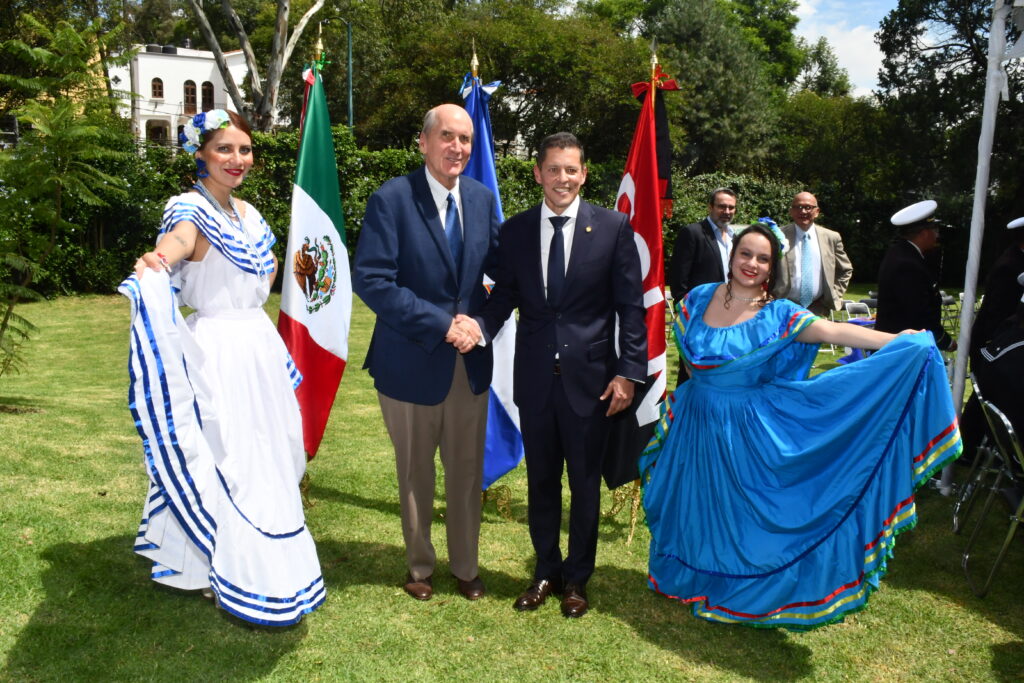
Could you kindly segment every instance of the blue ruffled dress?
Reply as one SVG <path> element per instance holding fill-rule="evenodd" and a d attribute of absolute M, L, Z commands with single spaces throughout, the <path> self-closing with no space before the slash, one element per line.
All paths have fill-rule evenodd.
<path fill-rule="evenodd" d="M 916 524 L 914 493 L 937 470 L 955 458 L 962 448 L 942 359 L 929 332 L 901 336 L 867 359 L 806 379 L 818 347 L 795 339 L 817 317 L 788 300 L 774 300 L 749 321 L 725 328 L 710 327 L 701 319 L 717 283 L 695 287 L 681 303 L 675 333 L 680 352 L 693 377 L 676 391 L 641 462 L 646 515 L 651 534 L 649 582 L 653 590 L 691 605 L 695 616 L 718 622 L 806 630 L 837 621 L 864 607 L 885 571 L 898 533 Z"/>

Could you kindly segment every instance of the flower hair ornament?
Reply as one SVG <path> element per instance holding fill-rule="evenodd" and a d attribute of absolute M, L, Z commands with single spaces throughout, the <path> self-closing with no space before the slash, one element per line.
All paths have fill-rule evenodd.
<path fill-rule="evenodd" d="M 197 114 L 184 125 L 184 131 L 186 139 L 182 146 L 187 152 L 194 154 L 200 146 L 202 134 L 208 132 L 228 127 L 231 123 L 227 111 L 220 109 L 216 109 Z"/>
<path fill-rule="evenodd" d="M 773 233 L 780 244 L 779 258 L 782 259 L 784 255 L 788 252 L 790 246 L 783 232 L 777 225 L 775 221 L 769 217 L 760 217 L 756 222 L 764 225 Z"/>

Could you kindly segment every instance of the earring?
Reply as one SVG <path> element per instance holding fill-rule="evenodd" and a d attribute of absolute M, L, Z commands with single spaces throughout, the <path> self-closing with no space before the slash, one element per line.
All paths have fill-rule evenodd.
<path fill-rule="evenodd" d="M 205 178 L 209 176 L 205 161 L 199 158 L 195 158 L 196 169 L 197 168 L 196 174 L 198 178 Z"/>

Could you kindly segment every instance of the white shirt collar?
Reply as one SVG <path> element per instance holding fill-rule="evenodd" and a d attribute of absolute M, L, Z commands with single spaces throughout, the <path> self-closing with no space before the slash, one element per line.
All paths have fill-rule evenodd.
<path fill-rule="evenodd" d="M 709 215 L 706 219 L 713 228 L 715 230 L 720 234 L 724 229 L 716 223 Z M 727 224 L 723 231 L 730 236 L 733 236 L 734 232 L 731 224 Z"/>
<path fill-rule="evenodd" d="M 444 215 L 447 209 L 447 197 L 450 192 L 452 194 L 456 204 L 460 209 L 461 216 L 461 202 L 459 178 L 457 177 L 454 187 L 450 190 L 446 188 L 436 179 L 432 175 L 428 169 L 424 167 L 424 170 L 431 195 L 443 223 L 444 219 Z"/>
<path fill-rule="evenodd" d="M 569 206 L 561 214 L 557 214 L 549 208 L 545 201 L 541 203 L 541 218 L 542 224 L 546 224 L 550 226 L 549 218 L 558 215 L 567 217 L 573 219 L 578 215 L 580 201 L 580 197 L 577 195 Z"/>

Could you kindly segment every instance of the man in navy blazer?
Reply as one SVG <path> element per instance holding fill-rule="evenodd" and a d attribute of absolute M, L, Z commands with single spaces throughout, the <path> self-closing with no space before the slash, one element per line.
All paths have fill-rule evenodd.
<path fill-rule="evenodd" d="M 519 308 L 514 369 L 514 400 L 520 411 L 528 478 L 528 524 L 537 558 L 533 583 L 514 603 L 515 610 L 536 610 L 550 593 L 563 593 L 562 612 L 567 617 L 581 617 L 588 609 L 585 586 L 594 569 L 597 543 L 602 459 L 609 423 L 608 417 L 631 405 L 635 383 L 647 377 L 647 354 L 640 260 L 627 216 L 582 202 L 577 196 L 586 176 L 582 146 L 570 133 L 557 133 L 542 140 L 534 169 L 535 180 L 543 186 L 545 202 L 509 219 L 502 227 L 492 293 L 478 319 L 488 340 L 495 336 L 514 308 Z M 564 560 L 559 547 L 563 460 L 567 466 L 571 497 L 568 552 Z"/>
<path fill-rule="evenodd" d="M 419 142 L 425 165 L 409 175 L 388 180 L 368 201 L 354 262 L 353 289 L 377 316 L 364 367 L 374 378 L 382 413 L 395 450 L 402 523 L 409 572 L 403 588 L 417 600 L 432 597 L 435 553 L 430 537 L 435 483 L 434 457 L 438 447 L 445 472 L 447 541 L 450 569 L 462 594 L 471 600 L 481 597 L 485 590 L 477 572 L 483 449 L 492 361 L 491 348 L 476 345 L 480 335 L 468 336 L 454 325 L 455 315 L 476 313 L 486 300 L 482 277 L 492 262 L 499 228 L 493 193 L 477 181 L 459 177 L 471 153 L 473 125 L 463 108 L 447 103 L 426 114 Z"/>

